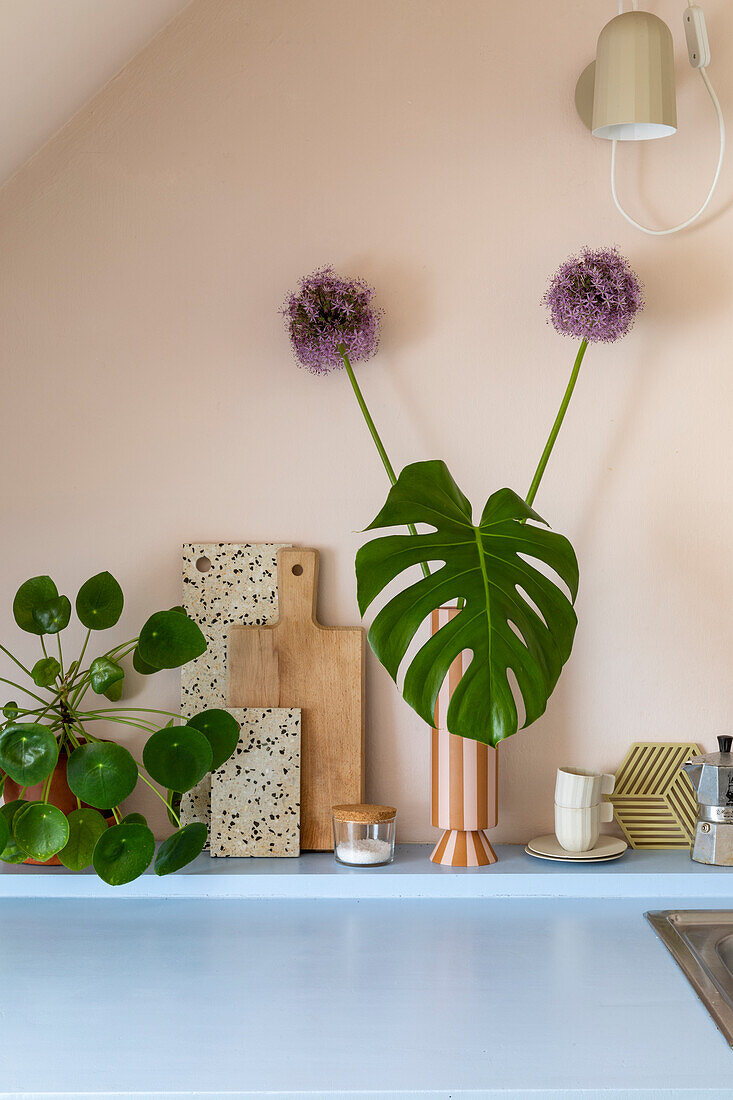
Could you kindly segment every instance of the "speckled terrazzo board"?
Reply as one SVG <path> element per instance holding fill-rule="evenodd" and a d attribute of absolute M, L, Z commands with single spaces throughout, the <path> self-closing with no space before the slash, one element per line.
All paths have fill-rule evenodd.
<path fill-rule="evenodd" d="M 211 778 L 211 824 L 210 851 L 212 856 L 288 857 L 300 855 L 300 758 L 301 714 L 298 708 L 227 708 L 240 724 L 240 741 L 234 754 Z"/>
<path fill-rule="evenodd" d="M 181 713 L 186 718 L 206 707 L 226 707 L 227 697 L 226 673 L 228 633 L 232 625 L 265 625 L 278 617 L 277 585 L 277 552 L 291 544 L 199 543 L 182 545 L 183 605 L 188 615 L 198 623 L 209 643 L 206 652 L 182 668 L 181 677 Z M 210 826 L 210 781 L 207 776 L 198 787 L 183 796 L 181 804 L 181 822 L 201 821 Z M 198 563 L 210 562 L 210 568 L 202 570 Z"/>

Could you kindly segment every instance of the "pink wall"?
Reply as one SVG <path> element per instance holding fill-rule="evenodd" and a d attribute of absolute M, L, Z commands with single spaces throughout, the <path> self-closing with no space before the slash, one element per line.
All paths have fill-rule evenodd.
<path fill-rule="evenodd" d="M 356 623 L 353 553 L 385 494 L 384 475 L 342 375 L 314 378 L 292 362 L 277 308 L 300 275 L 326 262 L 374 283 L 386 314 L 381 351 L 359 374 L 396 465 L 441 455 L 477 507 L 502 484 L 525 492 L 569 372 L 575 348 L 549 329 L 539 302 L 548 274 L 581 244 L 618 244 L 644 280 L 649 305 L 632 335 L 616 347 L 592 349 L 536 506 L 575 543 L 581 566 L 577 647 L 543 720 L 501 746 L 501 823 L 492 840 L 524 840 L 551 824 L 552 772 L 560 762 L 613 769 L 633 739 L 699 739 L 707 746 L 733 723 L 731 436 L 733 317 L 730 303 L 733 232 L 730 161 L 705 224 L 673 238 L 650 239 L 629 228 L 612 209 L 608 184 L 609 147 L 590 138 L 573 115 L 572 87 L 615 3 L 459 0 L 197 0 L 0 192 L 4 574 L 1 637 L 16 638 L 8 608 L 19 581 L 48 570 L 71 596 L 87 575 L 108 567 L 126 587 L 131 632 L 150 610 L 178 600 L 179 544 L 186 540 L 290 540 L 322 550 L 321 613 L 326 623 Z M 677 49 L 680 132 L 668 141 L 621 149 L 621 189 L 633 212 L 663 224 L 683 219 L 704 195 L 717 156 L 714 118 L 700 81 L 684 61 L 680 3 L 654 1 L 651 8 L 672 24 Z M 368 795 L 400 807 L 402 839 L 428 840 L 428 735 L 372 658 L 368 670 Z M 733 6 L 707 0 L 714 80 L 725 109 L 733 103 Z M 176 704 L 177 676 L 166 674 L 136 690 L 155 707 Z"/>

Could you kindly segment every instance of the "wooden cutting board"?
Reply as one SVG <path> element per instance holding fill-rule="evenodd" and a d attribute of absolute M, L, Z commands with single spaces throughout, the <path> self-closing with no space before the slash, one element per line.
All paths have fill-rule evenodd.
<path fill-rule="evenodd" d="M 316 619 L 318 552 L 313 549 L 281 549 L 278 554 L 278 621 L 272 625 L 231 627 L 228 646 L 228 706 L 233 707 L 296 707 L 301 709 L 301 849 L 329 850 L 333 848 L 331 809 L 334 804 L 360 802 L 364 800 L 364 693 L 365 637 L 362 628 L 323 627 Z"/>

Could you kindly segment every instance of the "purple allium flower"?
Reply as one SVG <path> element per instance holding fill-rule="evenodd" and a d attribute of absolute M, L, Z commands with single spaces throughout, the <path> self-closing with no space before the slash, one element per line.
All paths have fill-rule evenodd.
<path fill-rule="evenodd" d="M 301 365 L 314 373 L 325 373 L 344 366 L 339 348 L 343 347 L 351 361 L 365 360 L 373 355 L 377 347 L 380 312 L 372 303 L 374 290 L 360 279 L 346 279 L 336 275 L 331 267 L 325 267 L 301 279 L 298 290 L 289 296 L 282 311 L 284 315 L 294 354 Z"/>
<path fill-rule="evenodd" d="M 626 335 L 644 304 L 641 286 L 637 277 L 624 257 L 614 248 L 591 249 L 585 246 L 578 256 L 571 256 L 555 273 L 542 300 L 550 311 L 551 321 L 557 332 L 593 342 L 612 342 Z"/>

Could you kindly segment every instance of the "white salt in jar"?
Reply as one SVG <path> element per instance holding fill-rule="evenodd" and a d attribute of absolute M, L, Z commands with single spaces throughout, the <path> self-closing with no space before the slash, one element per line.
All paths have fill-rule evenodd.
<path fill-rule="evenodd" d="M 335 806 L 332 810 L 335 861 L 350 866 L 379 866 L 391 863 L 394 857 L 396 808 L 390 806 L 361 804 Z"/>

